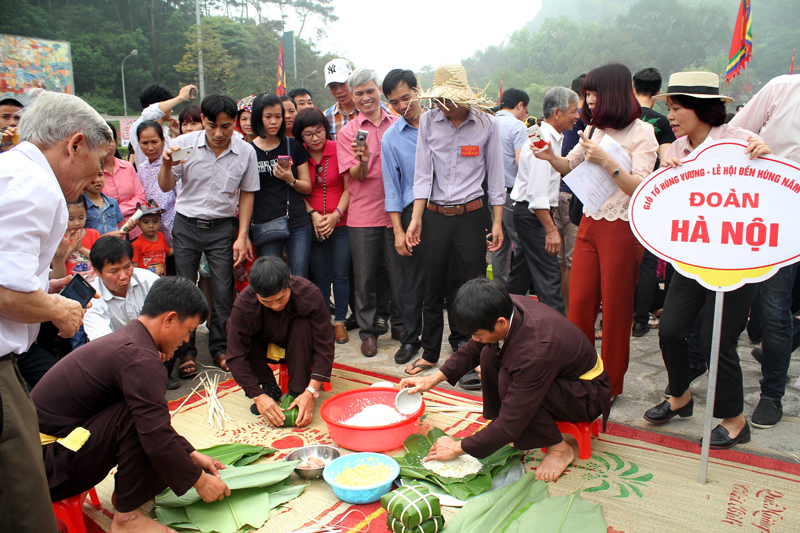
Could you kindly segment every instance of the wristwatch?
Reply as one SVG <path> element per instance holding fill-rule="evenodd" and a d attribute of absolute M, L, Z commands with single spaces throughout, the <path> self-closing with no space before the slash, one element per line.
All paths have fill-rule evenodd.
<path fill-rule="evenodd" d="M 293 182 L 289 184 L 289 186 L 294 188 L 298 180 L 295 177 Z"/>
<path fill-rule="evenodd" d="M 312 397 L 314 398 L 318 398 L 319 394 L 319 391 L 316 389 L 310 386 L 307 386 L 305 390 L 311 393 Z"/>
<path fill-rule="evenodd" d="M 612 174 L 612 178 L 615 178 L 619 176 L 621 169 L 621 168 L 619 165 L 616 170 L 614 170 Z"/>

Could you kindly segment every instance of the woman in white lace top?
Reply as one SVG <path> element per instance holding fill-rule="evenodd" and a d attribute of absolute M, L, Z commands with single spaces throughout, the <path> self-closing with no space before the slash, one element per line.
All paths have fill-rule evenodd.
<path fill-rule="evenodd" d="M 550 162 L 555 169 L 565 175 L 585 161 L 601 165 L 618 187 L 594 213 L 585 212 L 579 228 L 573 256 L 568 319 L 583 330 L 592 342 L 595 337 L 595 324 L 601 301 L 603 306 L 602 358 L 611 380 L 613 397 L 622 393 L 624 376 L 628 366 L 636 284 L 643 248 L 631 232 L 628 221 L 628 207 L 630 196 L 639 184 L 653 169 L 656 161 L 658 146 L 652 125 L 640 120 L 641 107 L 634 95 L 629 68 L 621 64 L 611 63 L 591 70 L 585 78 L 583 88 L 584 103 L 581 114 L 587 125 L 581 140 L 565 158 L 555 154 L 550 147 L 535 155 Z M 612 137 L 630 159 L 630 171 L 624 162 L 615 160 L 600 144 L 605 136 Z"/>

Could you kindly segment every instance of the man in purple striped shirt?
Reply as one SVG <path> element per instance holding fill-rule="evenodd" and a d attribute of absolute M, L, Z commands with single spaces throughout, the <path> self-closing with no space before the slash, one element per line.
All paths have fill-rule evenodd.
<path fill-rule="evenodd" d="M 433 88 L 420 98 L 431 100 L 433 109 L 421 117 L 416 151 L 415 174 L 413 190 L 415 200 L 412 219 L 407 230 L 407 247 L 411 248 L 420 245 L 425 266 L 425 294 L 423 312 L 422 358 L 410 363 L 405 373 L 415 375 L 436 366 L 441 348 L 443 329 L 443 308 L 447 283 L 448 265 L 452 262 L 460 267 L 457 288 L 469 279 L 485 276 L 487 243 L 489 252 L 499 249 L 503 242 L 502 211 L 505 200 L 504 175 L 500 126 L 496 119 L 484 111 L 495 105 L 470 88 L 464 68 L 457 64 L 440 67 L 435 73 Z M 494 211 L 491 235 L 487 235 L 489 215 L 483 196 L 488 192 L 488 202 Z M 488 191 L 483 188 L 484 177 L 488 185 Z"/>

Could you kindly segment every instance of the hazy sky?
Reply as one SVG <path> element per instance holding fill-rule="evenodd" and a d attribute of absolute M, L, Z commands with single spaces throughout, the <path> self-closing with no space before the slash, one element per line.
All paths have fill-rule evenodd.
<path fill-rule="evenodd" d="M 327 36 L 316 45 L 323 52 L 335 53 L 346 57 L 359 66 L 374 68 L 382 76 L 394 68 L 407 68 L 417 71 L 429 64 L 435 68 L 443 63 L 457 62 L 489 46 L 498 44 L 535 17 L 541 6 L 541 0 L 466 1 L 444 0 L 424 0 L 420 2 L 392 2 L 384 0 L 369 2 L 350 0 L 334 0 L 335 12 L 340 21 L 327 25 Z M 301 37 L 312 38 L 316 29 L 306 26 Z M 292 21 L 287 21 L 287 31 L 292 29 Z M 493 17 L 492 12 L 497 13 L 502 9 L 503 13 Z"/>

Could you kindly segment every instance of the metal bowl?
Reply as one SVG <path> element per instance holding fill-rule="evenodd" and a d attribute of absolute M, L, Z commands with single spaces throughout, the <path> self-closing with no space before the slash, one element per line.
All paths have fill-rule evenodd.
<path fill-rule="evenodd" d="M 334 446 L 324 445 L 310 445 L 296 449 L 286 456 L 286 461 L 304 460 L 312 456 L 322 460 L 326 467 L 335 459 L 341 456 L 340 450 Z M 297 475 L 304 479 L 316 479 L 322 476 L 324 467 L 314 468 L 301 468 L 297 467 L 294 471 Z"/>

